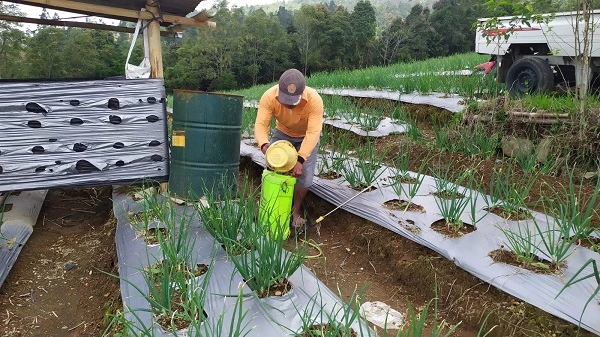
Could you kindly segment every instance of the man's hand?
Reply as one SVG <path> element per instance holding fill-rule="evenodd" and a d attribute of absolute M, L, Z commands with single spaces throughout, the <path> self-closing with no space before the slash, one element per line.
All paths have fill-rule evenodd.
<path fill-rule="evenodd" d="M 303 171 L 303 164 L 299 162 L 296 162 L 296 163 L 292 170 L 291 169 L 292 176 L 297 178 L 298 177 L 302 175 Z"/>
<path fill-rule="evenodd" d="M 267 151 L 270 145 L 270 143 L 265 143 L 261 148 L 261 152 L 264 154 L 266 154 Z"/>

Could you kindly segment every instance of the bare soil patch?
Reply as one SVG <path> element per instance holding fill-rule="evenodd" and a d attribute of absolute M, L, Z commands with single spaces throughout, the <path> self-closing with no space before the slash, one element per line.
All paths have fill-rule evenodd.
<path fill-rule="evenodd" d="M 114 235 L 115 221 L 112 215 L 111 187 L 103 188 L 71 189 L 58 189 L 49 191 L 32 235 L 24 246 L 20 255 L 0 291 L 0 336 L 100 336 L 108 321 L 106 314 L 112 312 L 121 307 L 119 284 L 117 279 L 102 272 L 117 273 Z"/>

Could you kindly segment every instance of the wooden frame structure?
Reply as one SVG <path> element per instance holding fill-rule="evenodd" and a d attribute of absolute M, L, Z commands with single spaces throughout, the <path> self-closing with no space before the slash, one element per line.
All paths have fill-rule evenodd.
<path fill-rule="evenodd" d="M 148 31 L 149 52 L 151 67 L 151 78 L 163 78 L 163 68 L 160 36 L 172 36 L 188 27 L 200 27 L 214 29 L 217 25 L 211 21 L 205 10 L 191 17 L 186 16 L 192 12 L 202 0 L 72 0 L 11 0 L 12 3 L 27 5 L 63 11 L 124 21 L 136 22 L 140 19 L 149 20 Z M 132 28 L 122 27 L 103 24 L 39 19 L 5 15 L 0 15 L 0 20 L 41 24 L 45 25 L 75 27 L 134 33 Z M 161 26 L 166 27 L 166 30 L 161 30 Z"/>

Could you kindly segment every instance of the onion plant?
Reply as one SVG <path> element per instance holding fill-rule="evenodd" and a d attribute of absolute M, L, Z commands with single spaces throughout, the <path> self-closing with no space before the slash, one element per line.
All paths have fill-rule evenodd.
<path fill-rule="evenodd" d="M 241 130 L 243 138 L 244 137 L 252 137 L 254 134 L 254 123 L 256 119 L 257 112 L 257 108 L 245 107 L 243 109 Z"/>
<path fill-rule="evenodd" d="M 426 322 L 431 305 L 433 302 L 433 321 L 431 325 L 431 337 L 437 337 L 442 336 L 447 337 L 452 335 L 461 323 L 452 326 L 448 326 L 448 323 L 444 320 L 438 323 L 439 316 L 438 307 L 438 288 L 437 281 L 436 279 L 435 290 L 435 296 L 433 300 L 429 301 L 421 311 L 417 314 L 414 310 L 410 301 L 407 301 L 408 307 L 408 315 L 410 318 L 410 323 L 406 324 L 408 327 L 399 331 L 396 336 L 399 337 L 418 337 L 426 335 L 425 329 L 429 324 Z M 443 330 L 448 329 L 445 334 Z"/>
<path fill-rule="evenodd" d="M 402 177 L 396 178 L 397 177 L 392 178 L 391 185 L 392 188 L 398 197 L 405 195 L 408 199 L 404 211 L 408 210 L 413 199 L 417 194 L 419 190 L 423 183 L 424 179 L 427 176 L 423 173 L 428 162 L 428 160 L 423 160 L 420 165 L 418 170 L 413 177 L 408 173 L 410 178 L 408 183 L 403 183 Z"/>
<path fill-rule="evenodd" d="M 407 122 L 406 133 L 409 137 L 411 139 L 415 142 L 420 143 L 423 141 L 424 137 L 423 135 L 414 122 Z"/>
<path fill-rule="evenodd" d="M 481 194 L 487 206 L 487 211 L 492 211 L 497 208 L 503 208 L 503 217 L 510 219 L 514 219 L 518 220 L 524 217 L 531 217 L 530 213 L 525 207 L 530 192 L 539 174 L 533 172 L 525 173 L 519 177 L 513 166 L 509 165 L 508 167 L 495 167 L 493 168 L 489 186 L 489 194 Z M 485 190 L 482 186 L 480 189 Z"/>
<path fill-rule="evenodd" d="M 196 210 L 206 228 L 216 240 L 220 242 L 230 254 L 241 253 L 251 246 L 256 226 L 254 220 L 258 213 L 258 206 L 256 202 L 258 192 L 250 184 L 247 179 L 243 179 L 240 183 L 235 193 L 229 189 L 225 189 L 221 192 L 219 197 L 210 191 L 205 191 L 204 194 L 207 202 L 196 204 Z M 228 186 L 226 177 L 223 177 L 223 186 Z"/>
<path fill-rule="evenodd" d="M 240 287 L 232 313 L 228 328 L 224 319 L 225 317 L 225 312 L 221 312 L 218 318 L 210 318 L 200 327 L 195 328 L 196 331 L 203 331 L 204 333 L 198 336 L 215 336 L 240 337 L 248 336 L 252 328 L 248 326 L 249 322 L 244 323 L 250 309 L 244 309 L 243 302 L 244 298 L 243 287 Z"/>
<path fill-rule="evenodd" d="M 339 119 L 341 115 L 356 109 L 356 105 L 354 104 L 348 99 L 342 96 L 336 95 L 323 95 L 323 101 L 325 113 L 326 117 L 332 119 Z"/>
<path fill-rule="evenodd" d="M 482 194 L 479 191 L 471 190 L 469 200 L 470 200 L 469 205 L 469 218 L 473 226 L 476 227 L 478 222 L 482 220 L 486 215 L 487 217 L 487 213 L 482 214 L 484 215 L 478 216 L 477 214 L 481 209 L 477 209 L 477 202 L 478 198 L 477 197 Z"/>
<path fill-rule="evenodd" d="M 546 215 L 546 223 L 548 227 L 542 226 L 536 218 L 533 218 L 533 222 L 536 230 L 536 236 L 541 239 L 541 245 L 539 248 L 540 255 L 544 256 L 551 262 L 553 267 L 557 269 L 560 269 L 571 252 L 571 248 L 573 240 L 569 236 L 569 226 L 559 222 L 552 223 L 552 221 L 548 215 Z"/>
<path fill-rule="evenodd" d="M 237 270 L 247 284 L 260 298 L 268 295 L 271 288 L 287 281 L 289 277 L 301 267 L 305 259 L 306 251 L 306 247 L 297 243 L 292 252 L 288 252 L 283 249 L 284 240 L 283 229 L 278 227 L 268 230 L 259 227 L 256 231 L 261 234 L 253 236 L 251 244 L 254 250 L 238 256 L 231 256 L 232 260 Z"/>
<path fill-rule="evenodd" d="M 544 205 L 550 205 L 546 209 L 545 214 L 551 213 L 554 214 L 556 223 L 562 228 L 566 228 L 568 232 L 566 237 L 572 237 L 577 241 L 586 240 L 597 228 L 594 227 L 592 220 L 600 207 L 598 200 L 598 196 L 600 192 L 600 177 L 597 179 L 594 190 L 590 196 L 584 192 L 582 183 L 577 189 L 573 170 L 568 167 L 566 169 L 568 180 L 566 186 L 561 184 L 555 187 L 549 184 L 545 184 L 551 193 L 545 197 Z"/>
<path fill-rule="evenodd" d="M 510 228 L 505 228 L 500 226 L 496 226 L 504 235 L 506 240 L 504 242 L 507 248 L 514 253 L 520 263 L 521 263 L 525 266 L 534 266 L 544 268 L 548 267 L 545 265 L 537 262 L 537 253 L 539 252 L 539 248 L 536 244 L 534 235 L 528 225 L 518 222 L 516 231 Z"/>
<path fill-rule="evenodd" d="M 345 179 L 354 188 L 363 188 L 373 184 L 380 177 L 383 172 L 380 168 L 382 166 L 383 156 L 376 153 L 375 147 L 367 137 L 367 142 L 356 150 L 357 160 L 347 159 L 341 168 Z"/>
<path fill-rule="evenodd" d="M 443 191 L 448 195 L 449 199 L 437 195 L 434 199 L 437 205 L 441 215 L 447 223 L 448 227 L 452 229 L 457 233 L 464 225 L 461 219 L 460 219 L 466 208 L 470 203 L 471 196 L 462 195 L 459 191 L 459 185 L 455 184 L 446 184 L 443 179 L 436 179 L 436 189 L 441 192 L 440 186 L 444 186 Z"/>
<path fill-rule="evenodd" d="M 380 110 L 372 108 L 367 108 L 355 115 L 355 119 L 364 131 L 369 131 L 376 130 L 380 123 L 383 118 L 383 112 Z"/>
<path fill-rule="evenodd" d="M 586 302 L 582 311 L 580 318 L 581 319 L 587 307 L 590 303 L 600 292 L 600 274 L 599 269 L 597 265 L 597 261 L 593 258 L 591 258 L 583 264 L 567 282 L 556 296 L 557 299 L 565 290 L 571 286 L 580 282 L 591 278 L 595 279 L 597 285 L 596 287 Z M 585 275 L 580 275 L 589 267 L 587 266 L 591 266 L 593 270 L 589 273 Z"/>
<path fill-rule="evenodd" d="M 360 314 L 360 299 L 364 293 L 365 288 L 353 293 L 349 301 L 348 305 L 341 303 L 336 303 L 332 308 L 328 308 L 323 302 L 319 292 L 309 299 L 308 308 L 296 308 L 301 320 L 301 325 L 297 332 L 286 327 L 290 332 L 296 336 L 324 337 L 361 336 L 375 336 L 375 333 L 363 323 Z M 357 327 L 358 331 L 353 328 L 353 325 Z"/>
<path fill-rule="evenodd" d="M 207 319 L 206 314 L 203 309 L 206 299 L 208 286 L 212 272 L 213 266 L 209 266 L 205 274 L 198 278 L 189 269 L 183 268 L 176 262 L 166 259 L 153 267 L 148 267 L 142 271 L 147 287 L 140 286 L 121 276 L 111 275 L 132 286 L 149 304 L 149 308 L 139 308 L 133 309 L 126 307 L 126 314 L 114 316 L 109 328 L 118 322 L 123 326 L 128 333 L 132 333 L 136 336 L 155 336 L 155 325 L 143 319 L 140 313 L 147 312 L 153 315 L 153 321 L 158 324 L 165 330 L 175 335 L 182 329 L 188 329 L 188 333 L 193 330 L 199 331 L 199 325 Z"/>

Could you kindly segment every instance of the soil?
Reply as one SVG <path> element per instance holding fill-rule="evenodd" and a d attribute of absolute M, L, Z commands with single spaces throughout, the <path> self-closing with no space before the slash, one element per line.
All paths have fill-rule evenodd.
<path fill-rule="evenodd" d="M 347 302 L 355 292 L 362 290 L 360 301 L 382 301 L 404 314 L 410 307 L 420 310 L 437 298 L 438 324 L 443 319 L 447 327 L 459 324 L 454 337 L 476 336 L 485 320 L 484 332 L 496 326 L 488 336 L 594 336 L 568 323 L 496 289 L 465 271 L 433 251 L 341 209 L 328 216 L 321 222 L 320 235 L 314 230 L 309 230 L 305 239 L 312 253 L 306 264 L 326 285 Z M 101 336 L 108 325 L 112 316 L 122 309 L 118 278 L 107 274 L 116 274 L 115 221 L 112 215 L 111 187 L 77 189 L 56 189 L 49 192 L 31 237 L 24 247 L 9 276 L 0 290 L 0 336 Z M 474 167 L 478 181 L 488 181 L 496 161 L 479 159 L 457 154 L 436 154 L 426 145 L 412 144 L 410 170 L 417 171 L 423 160 L 429 157 L 431 166 L 453 160 L 453 173 L 458 174 Z M 451 121 L 452 115 L 441 109 L 419 106 L 409 106 L 411 115 L 426 138 L 434 137 L 431 124 Z M 565 183 L 564 176 L 541 176 L 531 191 L 528 207 L 538 210 L 545 186 L 559 186 Z M 306 201 L 309 216 L 313 221 L 336 207 L 309 192 Z M 387 153 L 397 153 L 407 136 L 391 135 L 375 140 L 378 149 Z M 262 169 L 247 158 L 242 158 L 241 172 L 251 178 L 255 185 L 259 184 Z M 119 333 L 118 328 L 112 328 L 108 335 Z M 592 191 L 594 186 L 583 186 L 586 191 Z M 430 323 L 425 334 L 430 335 Z"/>
<path fill-rule="evenodd" d="M 458 222 L 460 223 L 450 223 L 444 219 L 441 219 L 436 221 L 431 224 L 431 228 L 436 231 L 448 237 L 454 238 L 459 237 L 473 232 L 477 229 L 473 225 L 466 223 Z"/>
<path fill-rule="evenodd" d="M 15 264 L 0 290 L 0 336 L 101 336 L 110 318 L 105 314 L 113 313 L 122 306 L 118 279 L 105 273 L 117 274 L 114 232 L 116 223 L 112 215 L 111 187 L 80 189 L 58 189 L 49 191 L 31 236 L 23 248 Z"/>

